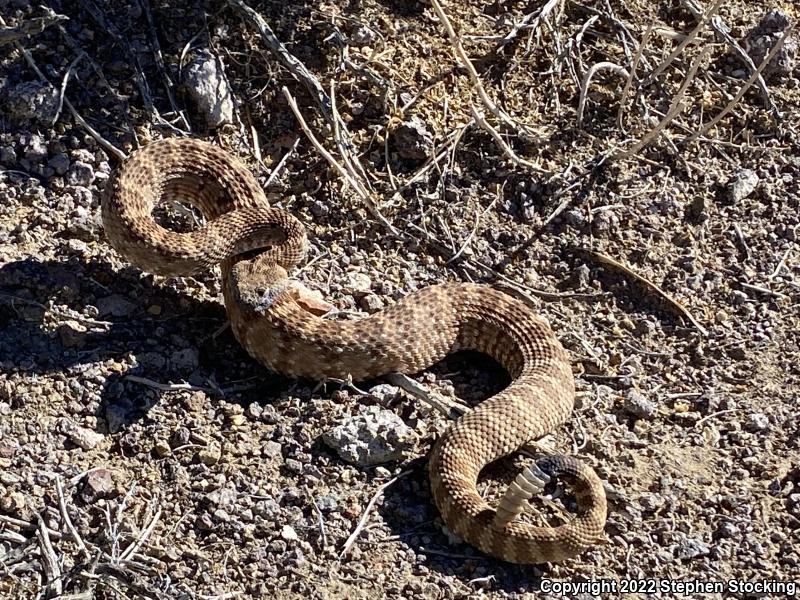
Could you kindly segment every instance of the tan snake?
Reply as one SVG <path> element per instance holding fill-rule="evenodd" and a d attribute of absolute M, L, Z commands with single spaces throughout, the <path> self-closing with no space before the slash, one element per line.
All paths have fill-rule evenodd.
<path fill-rule="evenodd" d="M 475 350 L 493 357 L 510 373 L 512 384 L 456 421 L 435 444 L 430 461 L 430 479 L 433 497 L 447 526 L 462 538 L 494 557 L 517 563 L 539 563 L 566 559 L 597 543 L 602 535 L 607 510 L 603 485 L 593 470 L 569 456 L 543 458 L 516 478 L 495 510 L 482 499 L 475 486 L 482 467 L 551 431 L 568 418 L 574 403 L 574 383 L 568 356 L 546 322 L 534 314 L 525 303 L 488 286 L 471 284 L 445 284 L 425 288 L 364 319 L 344 322 L 323 319 L 310 310 L 301 289 L 291 284 L 287 273 L 304 257 L 307 242 L 304 226 L 289 213 L 270 207 L 256 180 L 242 164 L 222 150 L 201 140 L 169 139 L 151 144 L 133 154 L 112 174 L 101 202 L 104 227 L 113 246 L 135 265 L 154 273 L 185 276 L 221 264 L 226 305 L 235 337 L 253 357 L 271 370 L 293 377 L 370 379 L 393 372 L 416 373 L 459 350 Z M 578 507 L 577 516 L 559 527 L 537 527 L 518 519 L 531 495 L 541 491 L 549 476 L 564 476 L 572 480 Z M 163 229 L 151 216 L 159 200 L 182 200 L 198 206 L 208 221 L 203 227 L 188 234 Z"/>

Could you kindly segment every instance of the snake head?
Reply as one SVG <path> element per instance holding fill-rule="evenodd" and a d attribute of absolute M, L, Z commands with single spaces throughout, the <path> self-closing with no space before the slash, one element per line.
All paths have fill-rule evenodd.
<path fill-rule="evenodd" d="M 241 308 L 261 314 L 266 313 L 279 297 L 286 293 L 290 284 L 287 271 L 282 267 L 267 259 L 262 255 L 252 259 L 245 258 L 238 261 L 230 267 L 229 274 L 226 278 L 226 283 L 235 301 Z"/>

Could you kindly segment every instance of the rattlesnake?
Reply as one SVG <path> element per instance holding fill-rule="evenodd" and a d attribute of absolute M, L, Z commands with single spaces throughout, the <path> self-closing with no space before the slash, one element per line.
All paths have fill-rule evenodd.
<path fill-rule="evenodd" d="M 449 529 L 490 555 L 515 563 L 536 563 L 563 560 L 599 542 L 606 518 L 606 500 L 602 484 L 594 471 L 568 456 L 547 457 L 519 475 L 495 510 L 481 498 L 475 484 L 483 466 L 546 434 L 568 418 L 574 402 L 574 383 L 568 356 L 545 321 L 535 315 L 525 303 L 483 284 L 445 284 L 425 288 L 366 318 L 347 322 L 323 319 L 312 311 L 303 290 L 289 282 L 287 271 L 303 258 L 307 244 L 304 226 L 289 213 L 270 207 L 262 190 L 247 169 L 221 149 L 201 141 L 169 138 L 149 145 L 133 154 L 112 174 L 101 202 L 105 230 L 113 246 L 132 262 L 149 271 L 169 275 L 186 275 L 221 264 L 225 302 L 235 337 L 254 358 L 272 370 L 293 377 L 369 379 L 394 372 L 417 373 L 460 349 L 478 350 L 494 358 L 510 373 L 512 384 L 456 421 L 435 444 L 430 461 L 430 479 L 433 497 Z M 531 495 L 541 490 L 549 476 L 564 475 L 573 481 L 578 510 L 575 517 L 559 527 L 536 527 L 516 518 Z M 188 201 L 203 211 L 208 224 L 191 233 L 179 233 L 159 227 L 151 215 L 155 203 L 166 199 Z"/>

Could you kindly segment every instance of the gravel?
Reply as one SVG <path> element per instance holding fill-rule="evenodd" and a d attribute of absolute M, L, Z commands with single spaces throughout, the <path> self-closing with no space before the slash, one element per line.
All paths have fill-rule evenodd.
<path fill-rule="evenodd" d="M 50 83 L 44 85 L 12 43 L 0 52 L 0 524 L 0 598 L 55 597 L 240 598 L 555 598 L 539 591 L 543 579 L 571 582 L 604 579 L 800 581 L 800 431 L 798 427 L 800 300 L 798 252 L 800 177 L 800 76 L 791 38 L 766 75 L 770 93 L 784 118 L 776 127 L 753 90 L 695 144 L 684 139 L 724 109 L 749 72 L 708 29 L 643 92 L 630 90 L 619 128 L 621 79 L 600 71 L 588 86 L 583 131 L 575 130 L 581 73 L 601 61 L 630 66 L 630 39 L 616 35 L 618 20 L 639 41 L 651 24 L 686 34 L 695 23 L 680 3 L 631 1 L 611 20 L 604 2 L 559 3 L 546 23 L 497 45 L 526 15 L 525 3 L 448 2 L 445 7 L 491 98 L 517 122 L 513 128 L 487 111 L 428 3 L 336 2 L 319 4 L 251 2 L 290 50 L 330 90 L 372 186 L 376 204 L 402 235 L 391 236 L 305 138 L 279 89 L 288 86 L 315 136 L 342 161 L 315 100 L 288 72 L 229 3 L 77 2 L 44 2 L 70 19 L 20 40 Z M 294 276 L 339 309 L 331 318 L 350 319 L 388 308 L 418 288 L 445 281 L 481 281 L 520 296 L 548 321 L 571 356 L 580 400 L 569 420 L 538 443 L 554 452 L 577 453 L 602 477 L 611 503 L 605 543 L 564 563 L 523 567 L 494 560 L 446 534 L 430 493 L 425 457 L 448 420 L 387 382 L 308 382 L 277 377 L 248 357 L 228 329 L 217 272 L 163 279 L 130 266 L 104 241 L 98 207 L 116 160 L 64 107 L 54 125 L 54 105 L 69 69 L 64 96 L 104 139 L 126 153 L 161 136 L 184 135 L 208 138 L 243 160 L 275 204 L 297 216 L 309 228 L 309 260 Z M 475 404 L 507 385 L 507 376 L 481 356 L 457 355 L 414 377 L 437 395 Z M 785 29 L 785 19 L 756 3 L 733 0 L 719 14 L 757 64 Z M 611 158 L 647 134 L 666 113 L 695 56 L 707 47 L 712 55 L 686 90 L 679 116 L 629 159 Z M 707 336 L 627 274 L 573 252 L 594 248 L 655 285 L 703 324 Z M 515 458 L 487 468 L 478 488 L 492 502 L 526 460 Z M 645 44 L 635 83 L 669 54 L 677 42 L 656 34 Z M 549 173 L 514 165 L 490 134 L 470 121 L 472 107 L 483 112 L 511 150 Z M 9 28 L 44 15 L 39 3 L 0 2 Z M 569 492 L 546 502 L 534 497 L 530 520 L 575 511 Z M 47 528 L 62 578 L 50 577 L 39 517 Z M 89 550 L 88 559 L 70 533 L 62 501 L 67 515 Z M 136 550 L 124 570 L 110 560 L 129 548 Z M 345 556 L 339 554 L 363 518 L 363 526 Z"/>

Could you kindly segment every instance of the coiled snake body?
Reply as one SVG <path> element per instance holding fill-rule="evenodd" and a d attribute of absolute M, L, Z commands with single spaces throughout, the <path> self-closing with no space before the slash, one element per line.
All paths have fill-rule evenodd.
<path fill-rule="evenodd" d="M 496 510 L 477 493 L 477 477 L 485 465 L 548 433 L 567 419 L 573 407 L 574 387 L 568 356 L 546 323 L 520 301 L 485 285 L 449 284 L 428 287 L 365 319 L 345 322 L 326 320 L 308 310 L 298 289 L 291 284 L 286 273 L 305 255 L 306 239 L 303 224 L 285 211 L 271 208 L 256 181 L 245 167 L 218 147 L 197 140 L 171 139 L 153 143 L 129 157 L 112 175 L 101 203 L 104 226 L 112 245 L 130 261 L 147 270 L 165 275 L 186 275 L 221 264 L 225 300 L 233 332 L 248 353 L 271 370 L 293 377 L 369 379 L 394 372 L 412 373 L 422 371 L 455 351 L 470 349 L 490 355 L 508 371 L 513 381 L 508 387 L 456 421 L 436 443 L 430 461 L 430 480 L 434 499 L 447 526 L 471 544 L 496 557 L 516 563 L 537 563 L 568 559 L 596 543 L 601 536 L 606 516 L 606 500 L 601 482 L 592 470 L 569 456 L 544 458 L 514 482 Z M 551 476 L 564 475 L 573 480 L 579 514 L 559 527 L 537 527 L 514 518 L 524 509 L 524 502 Z M 199 207 L 208 221 L 200 230 L 179 234 L 158 226 L 151 214 L 156 202 L 165 199 L 187 201 Z"/>

